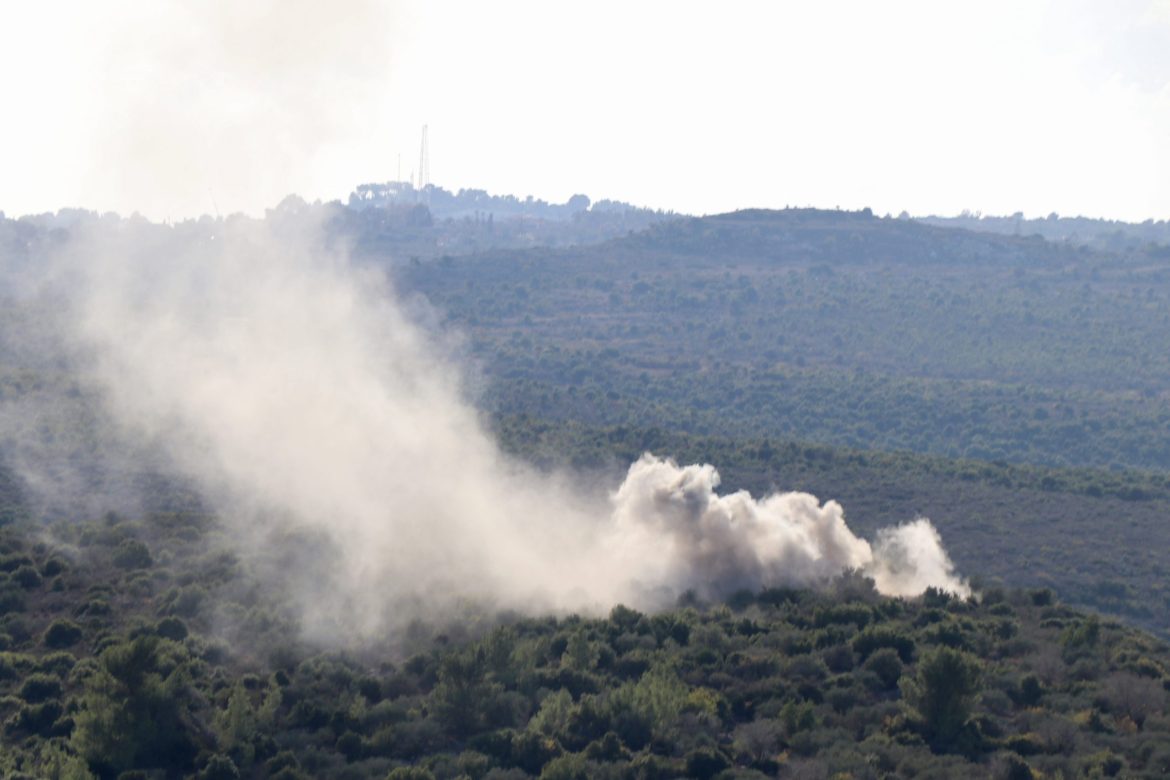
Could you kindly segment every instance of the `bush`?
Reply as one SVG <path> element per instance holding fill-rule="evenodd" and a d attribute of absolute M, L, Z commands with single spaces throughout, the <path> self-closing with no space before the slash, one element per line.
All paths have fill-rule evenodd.
<path fill-rule="evenodd" d="M 1012 753 L 1006 753 L 996 763 L 995 777 L 1001 780 L 1032 780 L 1035 776 L 1029 764 L 1021 757 Z"/>
<path fill-rule="evenodd" d="M 62 687 L 60 679 L 55 676 L 42 673 L 34 673 L 26 677 L 19 691 L 20 698 L 29 703 L 38 703 L 51 698 L 57 698 L 61 695 Z"/>
<path fill-rule="evenodd" d="M 1055 593 L 1050 589 L 1044 588 L 1042 589 L 1033 590 L 1030 594 L 1031 603 L 1035 606 L 1049 606 L 1055 603 Z"/>
<path fill-rule="evenodd" d="M 187 637 L 189 632 L 184 622 L 176 617 L 166 617 L 159 621 L 156 627 L 156 633 L 161 637 L 175 641 L 181 641 Z"/>
<path fill-rule="evenodd" d="M 1043 695 L 1043 687 L 1037 676 L 1033 674 L 1028 674 L 1020 680 L 1019 688 L 1015 691 L 1013 698 L 1018 705 L 1022 707 L 1031 707 L 1037 705 L 1040 701 Z"/>
<path fill-rule="evenodd" d="M 855 624 L 858 629 L 862 629 L 872 621 L 873 612 L 866 604 L 846 603 L 819 608 L 814 613 L 814 625 L 819 628 L 823 628 L 832 625 Z"/>
<path fill-rule="evenodd" d="M 822 658 L 831 672 L 838 674 L 850 671 L 854 668 L 854 658 L 852 649 L 847 645 L 836 645 L 825 650 L 822 654 Z"/>
<path fill-rule="evenodd" d="M 53 622 L 45 631 L 42 641 L 46 647 L 54 649 L 63 649 L 71 646 L 78 642 L 83 636 L 83 629 L 73 621 L 60 619 Z"/>
<path fill-rule="evenodd" d="M 863 668 L 875 674 L 887 691 L 896 687 L 903 671 L 903 664 L 896 650 L 890 647 L 882 647 L 872 653 L 865 663 Z"/>
<path fill-rule="evenodd" d="M 24 565 L 15 570 L 11 575 L 12 581 L 16 583 L 26 590 L 30 590 L 38 587 L 42 584 L 43 580 L 37 570 L 30 565 Z"/>
<path fill-rule="evenodd" d="M 686 776 L 703 780 L 707 780 L 729 767 L 729 762 L 721 753 L 711 748 L 701 748 L 688 753 L 685 758 Z"/>
<path fill-rule="evenodd" d="M 513 737 L 511 748 L 511 761 L 517 766 L 532 775 L 539 775 L 543 766 L 549 761 L 561 754 L 561 749 L 556 740 L 533 732 L 520 732 Z"/>
<path fill-rule="evenodd" d="M 580 754 L 565 754 L 551 760 L 545 765 L 540 775 L 541 780 L 588 780 L 595 775 L 590 762 Z"/>
<path fill-rule="evenodd" d="M 912 661 L 915 650 L 915 643 L 912 638 L 888 628 L 874 628 L 870 627 L 863 631 L 855 637 L 852 643 L 853 649 L 865 660 L 873 653 L 882 647 L 894 649 L 903 663 L 908 663 Z"/>
<path fill-rule="evenodd" d="M 199 780 L 239 780 L 240 774 L 238 769 L 235 764 L 228 756 L 216 755 L 211 758 L 205 768 L 198 776 Z"/>
<path fill-rule="evenodd" d="M 301 767 L 294 753 L 288 750 L 284 750 L 279 752 L 265 763 L 264 768 L 268 775 L 274 775 L 282 770 L 287 769 L 297 770 Z"/>
<path fill-rule="evenodd" d="M 77 660 L 70 652 L 56 651 L 45 654 L 37 662 L 38 671 L 61 677 L 69 675 L 77 664 Z"/>
<path fill-rule="evenodd" d="M 21 588 L 15 582 L 7 581 L 0 584 L 0 614 L 21 612 L 25 609 L 24 595 Z"/>
<path fill-rule="evenodd" d="M 115 552 L 113 560 L 114 564 L 120 568 L 127 569 L 139 569 L 148 568 L 154 563 L 148 547 L 140 541 L 133 539 L 126 539 L 121 542 Z"/>
<path fill-rule="evenodd" d="M 53 699 L 35 704 L 28 704 L 22 707 L 12 722 L 12 726 L 18 729 L 43 736 L 51 736 L 54 726 L 63 713 L 63 707 L 59 701 Z"/>
<path fill-rule="evenodd" d="M 63 572 L 67 569 L 67 565 L 65 561 L 58 557 L 54 557 L 47 560 L 43 565 L 41 569 L 42 576 L 51 578 Z"/>
<path fill-rule="evenodd" d="M 24 566 L 32 566 L 34 562 L 31 558 L 24 554 L 20 553 L 13 553 L 0 556 L 0 572 L 13 572 Z"/>
<path fill-rule="evenodd" d="M 350 762 L 355 761 L 361 757 L 364 749 L 361 736 L 353 731 L 346 731 L 336 739 L 335 746 L 338 752 L 342 755 Z"/>
<path fill-rule="evenodd" d="M 202 586 L 192 585 L 179 589 L 172 590 L 163 597 L 164 607 L 167 614 L 183 617 L 191 618 L 196 616 L 207 598 L 207 592 Z"/>

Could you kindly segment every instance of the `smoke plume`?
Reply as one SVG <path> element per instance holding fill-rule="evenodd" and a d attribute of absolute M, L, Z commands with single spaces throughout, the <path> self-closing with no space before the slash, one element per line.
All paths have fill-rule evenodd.
<path fill-rule="evenodd" d="M 623 484 L 614 495 L 613 518 L 614 554 L 623 560 L 623 571 L 637 574 L 643 582 L 670 595 L 691 588 L 710 598 L 769 585 L 818 585 L 852 569 L 873 578 L 880 593 L 913 597 L 932 585 L 965 596 L 971 591 L 956 575 L 934 527 L 925 519 L 880 531 L 875 546 L 854 535 L 847 526 L 841 506 L 835 500 L 820 504 L 815 496 L 800 492 L 778 493 L 757 500 L 745 491 L 720 496 L 716 491 L 721 479 L 712 465 L 684 466 L 646 454 L 631 466 Z"/>
<path fill-rule="evenodd" d="M 850 532 L 840 505 L 795 492 L 754 499 L 745 492 L 718 495 L 719 475 L 711 465 L 682 466 L 648 454 L 631 465 L 623 483 L 611 493 L 580 483 L 574 474 L 545 474 L 501 454 L 462 391 L 461 376 L 440 338 L 408 318 L 381 271 L 350 263 L 343 247 L 329 246 L 310 215 L 284 210 L 265 220 L 204 221 L 171 228 L 127 223 L 78 229 L 51 266 L 42 291 L 59 302 L 59 348 L 119 432 L 199 486 L 245 552 L 260 561 L 267 546 L 286 534 L 307 533 L 326 542 L 329 563 L 285 579 L 311 635 L 368 634 L 391 628 L 415 610 L 438 610 L 469 598 L 517 609 L 602 610 L 621 602 L 648 609 L 668 606 L 687 589 L 710 597 L 775 584 L 819 584 L 852 569 L 872 577 L 881 592 L 905 596 L 933 586 L 968 594 L 926 519 L 879 533 L 873 545 Z"/>

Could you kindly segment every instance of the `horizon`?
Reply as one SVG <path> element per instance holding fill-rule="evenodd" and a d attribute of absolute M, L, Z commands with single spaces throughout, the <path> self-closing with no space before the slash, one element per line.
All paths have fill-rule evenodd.
<path fill-rule="evenodd" d="M 343 198 L 354 181 L 407 180 L 420 168 L 420 130 L 429 125 L 430 169 L 454 191 L 472 187 L 563 202 L 577 189 L 641 206 L 695 215 L 790 205 L 924 215 L 1058 213 L 1138 223 L 1170 217 L 1170 4 L 1163 0 L 1127 0 L 1104 8 L 1091 3 L 1003 2 L 963 8 L 908 1 L 876 7 L 851 0 L 828 4 L 739 3 L 715 12 L 698 3 L 594 4 L 587 12 L 520 1 L 496 4 L 352 1 L 338 10 L 303 2 L 187 6 L 174 0 L 148 5 L 122 0 L 97 8 L 76 0 L 57 1 L 18 8 L 0 36 L 0 70 L 14 120 L 0 130 L 0 211 L 24 215 L 69 208 L 141 214 L 161 222 L 217 212 L 259 214 L 292 191 L 309 201 Z"/>
<path fill-rule="evenodd" d="M 591 210 L 596 203 L 604 201 L 616 202 L 634 209 L 647 210 L 678 218 L 706 218 L 753 211 L 780 212 L 795 210 L 854 214 L 868 212 L 876 219 L 947 220 L 971 219 L 978 220 L 995 220 L 1021 218 L 1026 222 L 1056 219 L 1087 220 L 1131 225 L 1158 224 L 1170 221 L 1170 217 L 1130 220 L 1083 214 L 1062 214 L 1055 212 L 1032 215 L 1021 213 L 988 213 L 964 209 L 957 213 L 910 213 L 905 210 L 881 212 L 867 205 L 849 208 L 796 204 L 765 206 L 743 205 L 724 211 L 704 213 L 691 213 L 672 210 L 652 204 L 631 203 L 604 195 L 597 199 L 588 193 L 577 192 L 561 201 L 549 200 L 529 193 L 499 192 L 473 186 L 450 189 L 431 181 L 427 186 L 456 195 L 465 191 L 482 192 L 493 198 L 515 198 L 521 202 L 530 199 L 550 205 L 563 205 L 578 194 L 585 195 L 590 201 L 585 210 Z M 90 208 L 83 205 L 68 205 L 45 211 L 11 214 L 0 208 L 0 218 L 17 221 L 60 216 L 67 212 L 80 212 L 99 217 L 114 216 L 120 219 L 141 218 L 152 224 L 176 224 L 207 219 L 222 220 L 240 217 L 263 219 L 287 199 L 296 198 L 312 206 L 338 205 L 345 208 L 353 208 L 346 200 L 358 187 L 373 184 L 413 184 L 407 181 L 386 180 L 381 182 L 365 181 L 357 185 L 346 195 L 328 199 L 319 198 L 311 199 L 299 193 L 293 192 L 262 208 L 259 212 L 201 213 L 177 218 L 148 216 L 136 210 L 128 213 Z"/>

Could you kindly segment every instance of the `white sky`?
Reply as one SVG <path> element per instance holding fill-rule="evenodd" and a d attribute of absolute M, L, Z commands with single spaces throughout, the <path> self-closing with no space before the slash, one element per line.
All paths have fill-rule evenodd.
<path fill-rule="evenodd" d="M 174 218 L 215 211 L 259 213 L 293 191 L 309 199 L 344 198 L 357 183 L 395 179 L 399 153 L 404 179 L 418 166 L 420 125 L 429 124 L 431 181 L 450 189 L 471 187 L 561 201 L 578 192 L 696 214 L 753 206 L 871 207 L 879 213 L 1052 212 L 1139 220 L 1170 218 L 1170 0 L 1062 0 L 738 2 L 624 2 L 315 0 L 0 0 L 0 209 L 12 216 L 73 206 Z"/>

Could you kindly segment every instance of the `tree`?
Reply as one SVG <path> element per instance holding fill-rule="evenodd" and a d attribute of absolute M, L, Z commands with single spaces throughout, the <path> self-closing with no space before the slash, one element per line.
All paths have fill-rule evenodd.
<path fill-rule="evenodd" d="M 487 655 L 483 647 L 477 647 L 448 655 L 441 664 L 438 675 L 438 683 L 431 692 L 431 706 L 436 718 L 451 735 L 462 738 L 471 735 L 485 726 L 488 710 L 503 690 L 502 686 L 486 678 Z"/>
<path fill-rule="evenodd" d="M 981 671 L 979 661 L 965 652 L 946 647 L 941 647 L 922 658 L 915 677 L 903 682 L 903 697 L 921 721 L 923 730 L 933 748 L 943 750 L 952 747 L 969 719 L 974 701 L 980 690 Z"/>
<path fill-rule="evenodd" d="M 142 635 L 129 642 L 115 645 L 105 650 L 100 657 L 101 666 L 87 679 L 72 738 L 73 748 L 103 775 L 139 767 L 185 767 L 196 753 L 197 746 L 188 728 L 196 722 L 193 712 L 194 696 L 180 646 L 151 635 Z"/>

